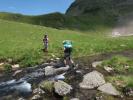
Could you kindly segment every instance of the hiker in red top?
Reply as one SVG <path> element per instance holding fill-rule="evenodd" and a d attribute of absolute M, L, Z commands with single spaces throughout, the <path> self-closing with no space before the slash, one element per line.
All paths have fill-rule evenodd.
<path fill-rule="evenodd" d="M 44 45 L 44 52 L 48 52 L 48 44 L 49 38 L 48 40 L 48 35 L 44 35 L 43 41 Z"/>

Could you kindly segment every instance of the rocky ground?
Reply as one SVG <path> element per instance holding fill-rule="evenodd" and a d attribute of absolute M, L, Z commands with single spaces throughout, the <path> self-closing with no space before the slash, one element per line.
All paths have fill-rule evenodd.
<path fill-rule="evenodd" d="M 3 74 L 0 78 L 0 82 L 9 80 L 9 79 L 13 81 L 8 82 L 0 83 L 0 93 L 4 95 L 1 94 L 0 100 L 132 100 L 133 98 L 133 88 L 124 87 L 122 92 L 121 90 L 120 90 L 111 83 L 110 83 L 106 80 L 106 76 L 114 75 L 118 73 L 110 73 L 109 71 L 113 70 L 109 68 L 102 69 L 96 66 L 100 65 L 102 60 L 107 59 L 115 55 L 122 55 L 131 58 L 133 58 L 133 51 L 131 50 L 127 50 L 129 51 L 111 53 L 92 56 L 79 58 L 74 59 L 76 66 L 74 67 L 69 66 L 65 67 L 62 66 L 64 66 L 60 59 L 58 58 L 54 58 L 50 60 L 46 63 L 30 68 L 20 69 L 13 72 L 9 75 L 5 75 Z M 27 95 L 22 95 L 25 91 Z M 7 90 L 10 90 L 11 88 L 11 92 L 7 92 Z M 4 94 L 2 92 L 2 91 L 6 93 Z M 27 87 L 28 85 L 28 88 L 24 88 Z"/>
<path fill-rule="evenodd" d="M 125 14 L 125 15 L 118 18 L 120 20 L 118 20 L 116 25 L 114 29 L 113 28 L 112 36 L 114 37 L 125 36 L 129 36 L 133 35 L 133 28 L 132 30 L 133 24 L 133 13 L 127 13 L 129 14 Z"/>

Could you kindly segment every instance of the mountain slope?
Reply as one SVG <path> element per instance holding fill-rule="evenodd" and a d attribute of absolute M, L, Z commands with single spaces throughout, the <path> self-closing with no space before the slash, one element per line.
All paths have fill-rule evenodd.
<path fill-rule="evenodd" d="M 100 15 L 104 14 L 104 16 L 111 15 L 119 15 L 124 13 L 133 12 L 133 0 L 76 0 L 69 8 L 66 13 L 68 15 L 76 16 L 83 15 L 93 14 Z"/>
<path fill-rule="evenodd" d="M 103 18 L 102 18 L 95 16 L 79 16 L 73 17 L 75 16 L 70 16 L 59 13 L 55 13 L 43 15 L 33 16 L 28 16 L 19 14 L 7 13 L 0 13 L 0 19 L 8 20 L 11 21 L 15 21 L 19 22 L 28 23 L 30 24 L 44 26 L 51 27 L 59 29 L 69 29 L 73 30 L 71 29 L 82 30 L 94 30 L 99 27 L 104 26 L 111 27 L 109 26 L 113 23 L 106 23 L 105 19 Z"/>

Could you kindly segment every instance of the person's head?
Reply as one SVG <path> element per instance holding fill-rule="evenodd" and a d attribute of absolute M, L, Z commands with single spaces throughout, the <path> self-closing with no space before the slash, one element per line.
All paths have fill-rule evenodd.
<path fill-rule="evenodd" d="M 47 38 L 49 36 L 46 34 L 45 33 L 44 38 Z"/>

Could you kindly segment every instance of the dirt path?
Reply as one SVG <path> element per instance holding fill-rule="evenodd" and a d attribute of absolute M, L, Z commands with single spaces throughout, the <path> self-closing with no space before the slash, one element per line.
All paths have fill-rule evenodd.
<path fill-rule="evenodd" d="M 77 58 L 75 59 L 76 63 L 81 64 L 79 65 L 83 67 L 87 66 L 91 66 L 92 62 L 96 61 L 100 61 L 111 58 L 113 56 L 117 55 L 121 55 L 126 57 L 133 58 L 133 50 L 127 50 L 123 51 L 117 52 L 112 52 L 100 54 L 96 55 L 83 57 Z"/>

